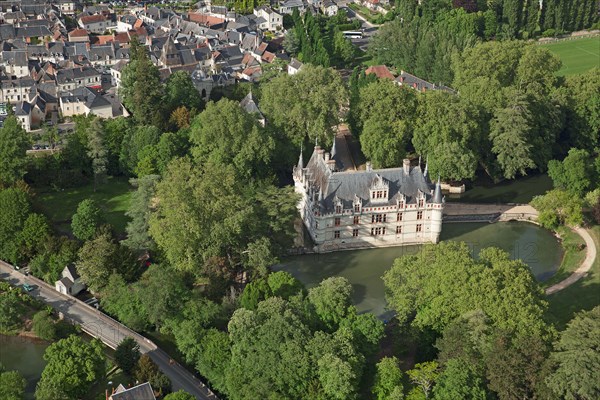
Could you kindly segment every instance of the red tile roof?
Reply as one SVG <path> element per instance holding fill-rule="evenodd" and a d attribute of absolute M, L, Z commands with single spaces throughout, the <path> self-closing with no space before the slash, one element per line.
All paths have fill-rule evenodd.
<path fill-rule="evenodd" d="M 87 24 L 102 22 L 103 22 L 107 19 L 106 18 L 104 15 L 96 14 L 97 15 L 85 16 L 81 17 L 81 19 L 82 23 Z"/>
<path fill-rule="evenodd" d="M 379 65 L 375 66 L 370 66 L 365 72 L 366 75 L 371 74 L 375 74 L 378 78 L 383 79 L 385 78 L 393 80 L 395 79 L 391 72 L 389 70 L 385 65 Z"/>

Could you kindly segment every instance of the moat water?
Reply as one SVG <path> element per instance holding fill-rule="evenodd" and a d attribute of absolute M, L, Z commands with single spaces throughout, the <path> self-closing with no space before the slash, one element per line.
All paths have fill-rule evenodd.
<path fill-rule="evenodd" d="M 333 276 L 341 276 L 347 278 L 354 287 L 353 300 L 360 312 L 371 312 L 385 319 L 390 314 L 386 309 L 382 276 L 392 265 L 395 259 L 406 254 L 413 254 L 419 250 L 419 246 L 407 246 L 376 249 L 358 250 L 297 256 L 287 258 L 274 270 L 286 270 L 310 288 L 318 284 L 321 280 Z M 493 224 L 483 223 L 448 223 L 443 225 L 441 240 L 465 241 L 476 256 L 482 248 L 494 246 L 509 252 L 512 258 L 521 259 L 527 264 L 538 281 L 542 282 L 552 276 L 560 265 L 563 253 L 557 238 L 550 232 L 536 225 L 525 222 L 501 222 Z"/>
<path fill-rule="evenodd" d="M 6 370 L 17 370 L 26 380 L 26 399 L 34 399 L 34 395 L 36 385 L 40 378 L 46 363 L 43 359 L 43 355 L 49 343 L 44 341 L 34 340 L 23 337 L 0 335 L 0 361 Z"/>

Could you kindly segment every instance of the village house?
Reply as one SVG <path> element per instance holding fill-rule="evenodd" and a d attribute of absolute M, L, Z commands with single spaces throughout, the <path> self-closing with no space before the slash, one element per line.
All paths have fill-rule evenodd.
<path fill-rule="evenodd" d="M 75 296 L 80 292 L 85 289 L 85 286 L 82 282 L 74 264 L 70 264 L 65 267 L 61 273 L 61 278 L 55 282 L 55 290 L 63 294 Z"/>
<path fill-rule="evenodd" d="M 75 115 L 87 115 L 92 114 L 104 118 L 114 118 L 112 103 L 108 100 L 96 90 L 91 88 L 77 88 L 70 91 L 60 93 L 59 104 L 61 114 L 65 117 L 71 117 Z"/>
<path fill-rule="evenodd" d="M 258 27 L 262 30 L 266 30 L 273 31 L 281 30 L 283 26 L 283 16 L 275 11 L 269 6 L 264 5 L 254 9 L 253 13 L 258 17 L 262 18 L 265 22 L 260 23 Z"/>
<path fill-rule="evenodd" d="M 101 14 L 96 14 L 94 15 L 87 15 L 83 16 L 78 19 L 78 23 L 80 27 L 92 33 L 101 34 L 110 29 L 117 28 L 111 22 L 109 18 Z"/>
<path fill-rule="evenodd" d="M 423 172 L 420 166 L 412 166 L 408 159 L 404 160 L 402 167 L 385 169 L 372 169 L 368 163 L 365 171 L 346 170 L 336 153 L 336 142 L 346 140 L 337 136 L 330 154 L 317 145 L 308 163 L 304 166 L 302 154 L 293 171 L 295 190 L 301 197 L 298 206 L 303 222 L 314 244 L 314 251 L 323 252 L 354 248 L 396 246 L 431 242 L 437 244 L 441 232 L 444 203 L 440 183 L 432 184 L 427 174 L 427 165 Z"/>
<path fill-rule="evenodd" d="M 125 388 L 121 383 L 117 388 L 109 397 L 108 395 L 108 400 L 156 400 L 153 390 L 149 382 L 147 382 L 134 386 L 130 388 Z"/>

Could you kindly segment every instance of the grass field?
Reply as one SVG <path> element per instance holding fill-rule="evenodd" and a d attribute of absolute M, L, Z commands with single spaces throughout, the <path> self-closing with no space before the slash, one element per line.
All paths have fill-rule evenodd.
<path fill-rule="evenodd" d="M 597 256 L 591 270 L 586 276 L 567 288 L 552 295 L 547 297 L 549 304 L 549 313 L 551 320 L 559 330 L 563 330 L 567 322 L 571 320 L 576 313 L 583 310 L 589 310 L 600 304 L 600 256 Z M 596 225 L 590 229 L 590 233 L 595 241 L 597 248 L 600 248 L 600 226 Z"/>
<path fill-rule="evenodd" d="M 93 199 L 104 210 L 107 222 L 111 224 L 117 232 L 124 233 L 128 218 L 124 215 L 129 206 L 132 190 L 131 186 L 126 178 L 117 178 L 109 177 L 104 184 L 99 185 L 96 192 L 93 191 L 93 184 L 89 184 L 81 187 L 66 189 L 62 191 L 50 191 L 39 193 L 35 200 L 35 206 L 48 217 L 57 229 L 61 232 L 65 233 L 70 232 L 70 220 L 72 216 L 76 211 L 78 204 L 85 199 Z"/>
<path fill-rule="evenodd" d="M 534 196 L 543 194 L 548 190 L 552 190 L 552 180 L 545 174 L 539 174 L 537 175 L 531 175 L 512 180 L 506 180 L 499 183 L 495 183 L 487 177 L 481 177 L 476 180 L 471 188 L 467 188 L 466 192 L 458 196 L 447 195 L 445 200 L 472 203 L 529 203 Z"/>
<path fill-rule="evenodd" d="M 578 74 L 586 71 L 596 66 L 600 66 L 600 37 L 593 37 L 589 38 L 585 38 L 562 41 L 541 45 L 557 55 L 562 60 L 562 67 L 557 74 L 562 76 Z"/>

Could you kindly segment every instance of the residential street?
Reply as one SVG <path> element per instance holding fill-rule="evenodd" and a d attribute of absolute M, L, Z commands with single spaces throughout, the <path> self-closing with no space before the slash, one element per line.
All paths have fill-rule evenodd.
<path fill-rule="evenodd" d="M 30 294 L 49 305 L 62 314 L 69 320 L 76 324 L 80 325 L 85 332 L 100 339 L 109 347 L 114 348 L 126 337 L 131 336 L 139 343 L 141 353 L 147 353 L 159 367 L 171 380 L 174 391 L 182 389 L 199 399 L 206 400 L 218 399 L 202 382 L 180 365 L 176 363 L 170 364 L 171 357 L 149 340 L 90 306 L 75 298 L 61 294 L 48 284 L 32 276 L 26 276 L 19 272 L 14 270 L 10 264 L 0 261 L 0 278 L 9 282 L 14 285 L 30 284 L 35 288 Z"/>

